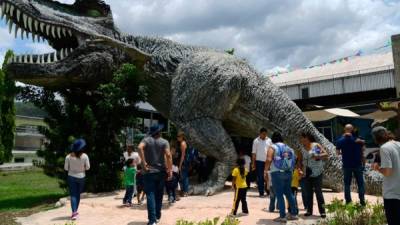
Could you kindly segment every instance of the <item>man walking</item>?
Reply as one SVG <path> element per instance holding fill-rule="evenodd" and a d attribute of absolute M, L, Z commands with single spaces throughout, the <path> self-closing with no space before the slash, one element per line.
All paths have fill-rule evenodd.
<path fill-rule="evenodd" d="M 252 167 L 253 171 L 256 170 L 257 178 L 257 184 L 259 192 L 259 196 L 261 197 L 265 197 L 264 176 L 265 165 L 267 157 L 267 151 L 272 144 L 271 140 L 267 136 L 267 131 L 265 128 L 261 128 L 259 133 L 259 137 L 258 137 L 253 141 L 252 154 Z"/>
<path fill-rule="evenodd" d="M 143 176 L 144 184 L 144 190 L 147 197 L 148 225 L 156 225 L 161 218 L 162 198 L 163 200 L 164 186 L 167 172 L 168 177 L 172 177 L 172 156 L 169 147 L 169 143 L 164 139 L 161 136 L 162 125 L 155 125 L 150 128 L 149 136 L 142 140 L 138 147 L 142 162 L 142 166 L 144 170 Z"/>
<path fill-rule="evenodd" d="M 357 183 L 359 196 L 360 204 L 364 206 L 365 204 L 365 197 L 364 174 L 364 167 L 363 163 L 364 159 L 363 146 L 364 142 L 353 135 L 353 127 L 351 124 L 347 124 L 344 129 L 344 134 L 338 139 L 336 149 L 337 147 L 337 153 L 342 155 L 343 170 L 344 178 L 344 189 L 346 204 L 352 203 L 351 194 L 351 184 L 353 176 L 355 177 Z"/>
<path fill-rule="evenodd" d="M 381 146 L 380 149 L 380 155 L 381 161 L 379 166 L 379 163 L 374 163 L 374 169 L 384 175 L 383 186 L 383 195 L 385 212 L 388 224 L 389 225 L 399 225 L 400 223 L 400 166 L 400 142 L 394 141 L 390 136 L 385 128 L 380 126 L 376 127 L 372 130 L 372 134 L 376 143 Z"/>

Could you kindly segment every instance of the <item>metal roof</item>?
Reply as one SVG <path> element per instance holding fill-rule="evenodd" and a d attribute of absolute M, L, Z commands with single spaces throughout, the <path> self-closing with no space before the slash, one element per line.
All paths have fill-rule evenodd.
<path fill-rule="evenodd" d="M 371 73 L 379 71 L 389 70 L 394 69 L 394 65 L 392 51 L 387 53 L 368 55 L 351 58 L 347 61 L 343 61 L 339 63 L 328 64 L 321 66 L 305 69 L 296 70 L 288 73 L 279 74 L 279 75 L 271 77 L 270 78 L 272 82 L 279 86 L 285 86 L 318 81 L 363 74 L 364 73 Z"/>

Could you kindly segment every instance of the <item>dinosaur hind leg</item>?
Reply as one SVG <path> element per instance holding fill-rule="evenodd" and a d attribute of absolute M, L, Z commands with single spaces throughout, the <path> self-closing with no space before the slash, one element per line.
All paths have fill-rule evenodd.
<path fill-rule="evenodd" d="M 195 147 L 201 152 L 216 159 L 216 163 L 208 181 L 202 184 L 196 185 L 191 187 L 191 192 L 194 194 L 199 194 L 212 195 L 216 192 L 222 190 L 225 184 L 226 179 L 229 175 L 235 163 L 237 156 L 233 143 L 230 137 L 223 127 L 219 120 L 208 118 L 202 118 L 187 122 L 179 125 L 182 130 L 186 133 L 189 143 Z"/>

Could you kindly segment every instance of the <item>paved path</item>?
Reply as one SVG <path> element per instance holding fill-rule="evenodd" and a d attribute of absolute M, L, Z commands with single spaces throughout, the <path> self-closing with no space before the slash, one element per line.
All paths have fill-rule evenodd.
<path fill-rule="evenodd" d="M 140 206 L 136 205 L 131 208 L 121 207 L 121 203 L 124 192 L 121 191 L 91 198 L 86 198 L 81 201 L 80 212 L 80 218 L 76 221 L 76 225 L 146 225 L 147 217 L 146 205 Z M 199 221 L 208 218 L 220 217 L 222 218 L 229 214 L 232 205 L 233 191 L 227 190 L 211 197 L 197 196 L 191 196 L 182 199 L 172 206 L 164 205 L 163 214 L 160 225 L 175 225 L 175 221 L 183 218 L 188 220 Z M 240 216 L 241 225 L 257 225 L 276 224 L 272 220 L 279 216 L 277 212 L 271 213 L 264 211 L 269 202 L 269 198 L 260 198 L 253 188 L 248 195 L 248 200 L 250 215 L 246 216 Z M 22 223 L 22 225 L 63 225 L 69 221 L 70 211 L 69 201 L 67 205 L 56 209 L 35 214 L 25 218 L 18 218 L 18 222 Z M 307 219 L 302 218 L 298 221 L 287 224 L 315 224 L 319 217 L 315 216 Z M 343 198 L 343 193 L 334 193 L 324 192 L 326 202 L 331 201 L 334 197 Z M 372 196 L 367 196 L 367 199 L 372 202 L 376 202 L 379 198 Z M 299 205 L 302 206 L 301 197 L 298 195 Z M 300 206 L 300 213 L 304 215 L 304 211 Z M 357 199 L 357 195 L 353 193 L 353 198 Z M 317 211 L 317 205 L 313 208 Z"/>

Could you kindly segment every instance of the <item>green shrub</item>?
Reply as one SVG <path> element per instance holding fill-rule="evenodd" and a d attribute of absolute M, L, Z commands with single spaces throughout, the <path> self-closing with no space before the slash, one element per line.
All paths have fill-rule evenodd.
<path fill-rule="evenodd" d="M 344 204 L 343 200 L 334 199 L 331 204 L 325 206 L 329 214 L 332 214 L 328 218 L 320 222 L 319 225 L 381 225 L 386 224 L 386 219 L 383 205 L 380 203 L 373 204 L 367 203 L 367 205 L 363 206 L 357 203 L 358 204 L 349 203 L 351 204 Z"/>
<path fill-rule="evenodd" d="M 220 218 L 217 217 L 212 220 L 206 219 L 208 220 L 198 222 L 194 222 L 183 220 L 181 220 L 177 221 L 176 225 L 218 225 L 219 223 Z M 222 225 L 239 225 L 240 223 L 240 221 L 234 218 L 230 217 L 226 217 L 223 222 L 219 224 Z"/>

